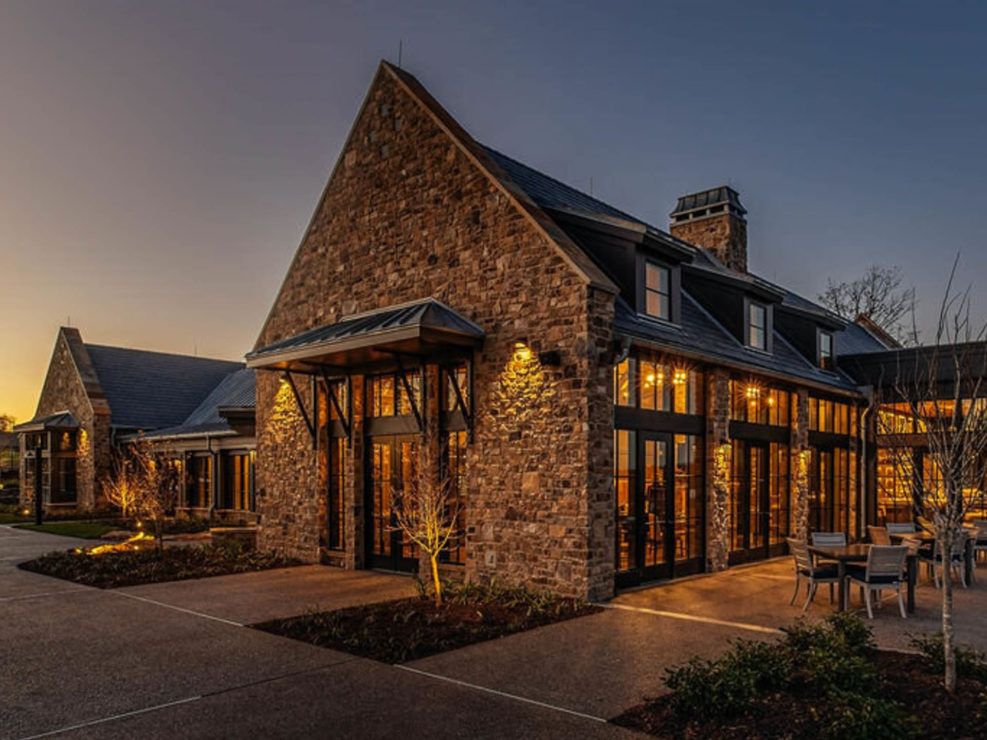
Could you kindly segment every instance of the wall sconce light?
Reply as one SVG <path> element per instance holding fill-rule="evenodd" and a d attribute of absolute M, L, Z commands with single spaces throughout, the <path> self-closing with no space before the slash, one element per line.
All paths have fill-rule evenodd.
<path fill-rule="evenodd" d="M 673 385 L 681 385 L 686 383 L 688 378 L 688 374 L 686 370 L 681 369 L 677 369 L 674 373 L 673 378 Z"/>

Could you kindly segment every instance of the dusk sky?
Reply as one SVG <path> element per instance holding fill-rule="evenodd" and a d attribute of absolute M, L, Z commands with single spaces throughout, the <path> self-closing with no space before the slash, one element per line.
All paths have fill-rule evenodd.
<path fill-rule="evenodd" d="M 0 410 L 23 421 L 32 417 L 58 326 L 70 321 L 88 342 L 237 359 L 252 347 L 381 57 L 395 62 L 403 40 L 403 63 L 477 140 L 585 190 L 653 224 L 665 227 L 677 195 L 726 183 L 738 189 L 748 212 L 751 269 L 813 298 L 832 279 L 856 278 L 869 264 L 898 265 L 919 293 L 921 324 L 929 325 L 956 253 L 961 252 L 963 285 L 981 285 L 987 272 L 987 3 L 556 2 L 127 2 L 0 0 Z M 987 302 L 974 306 L 982 320 Z"/>

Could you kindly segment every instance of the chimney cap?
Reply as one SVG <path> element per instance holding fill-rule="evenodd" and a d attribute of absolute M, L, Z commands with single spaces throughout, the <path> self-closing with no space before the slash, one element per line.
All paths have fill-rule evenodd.
<path fill-rule="evenodd" d="M 718 187 L 685 195 L 678 198 L 676 208 L 670 215 L 674 221 L 681 221 L 711 215 L 715 215 L 726 210 L 741 218 L 745 216 L 747 212 L 740 202 L 739 193 L 730 186 L 724 185 Z M 725 205 L 726 209 L 711 211 L 713 207 Z"/>

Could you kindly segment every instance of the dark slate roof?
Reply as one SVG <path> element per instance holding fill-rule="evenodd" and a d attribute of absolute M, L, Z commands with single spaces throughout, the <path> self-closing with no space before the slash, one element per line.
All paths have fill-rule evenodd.
<path fill-rule="evenodd" d="M 885 345 L 865 328 L 854 322 L 848 322 L 844 331 L 837 335 L 837 357 L 844 355 L 851 355 L 866 354 L 886 351 L 890 348 Z"/>
<path fill-rule="evenodd" d="M 775 331 L 774 336 L 774 353 L 770 355 L 750 351 L 744 347 L 683 289 L 681 327 L 664 324 L 638 315 L 621 299 L 617 300 L 616 327 L 618 331 L 646 340 L 654 341 L 683 352 L 728 362 L 739 363 L 758 369 L 796 376 L 803 379 L 843 389 L 852 389 L 856 387 L 846 374 L 823 371 L 807 360 Z M 648 231 L 681 244 L 686 244 L 666 232 L 488 147 L 483 148 L 504 171 L 539 207 L 559 211 L 571 211 L 599 217 L 618 218 L 641 225 Z M 838 324 L 847 323 L 824 307 L 752 273 L 742 273 L 729 269 L 706 250 L 698 248 L 689 268 L 699 272 L 717 273 L 748 283 L 752 289 L 772 291 L 780 297 L 782 305 L 817 315 L 822 320 Z M 697 208 L 702 197 L 708 200 L 707 205 L 726 201 L 738 209 L 743 210 L 735 191 L 726 186 L 680 198 L 679 206 L 690 206 L 686 210 Z M 881 351 L 883 346 L 873 347 L 852 323 L 846 332 L 837 334 L 837 356 L 849 352 L 844 346 L 844 335 L 849 335 L 847 341 L 856 353 L 859 346 L 871 346 L 870 351 Z"/>
<path fill-rule="evenodd" d="M 79 427 L 79 423 L 72 413 L 68 411 L 63 411 L 43 417 L 36 418 L 24 423 L 15 426 L 14 431 L 18 432 L 39 431 L 46 429 L 74 429 Z"/>
<path fill-rule="evenodd" d="M 243 408 L 255 408 L 256 376 L 255 371 L 247 369 L 241 369 L 225 377 L 192 413 L 185 420 L 184 425 L 196 425 L 226 422 L 219 414 L 219 409 L 224 407 Z"/>
<path fill-rule="evenodd" d="M 727 185 L 679 197 L 672 215 L 681 214 L 691 211 L 725 203 L 731 206 L 741 214 L 747 214 L 746 209 L 741 205 L 737 191 Z"/>
<path fill-rule="evenodd" d="M 681 308 L 681 324 L 677 326 L 649 319 L 634 312 L 623 299 L 617 298 L 615 325 L 617 332 L 646 341 L 652 341 L 669 350 L 699 359 L 749 367 L 753 370 L 797 377 L 803 380 L 847 390 L 855 390 L 855 384 L 843 373 L 826 372 L 810 363 L 799 353 L 775 330 L 773 337 L 773 353 L 769 354 L 755 351 L 743 346 L 694 299 L 683 288 Z"/>
<path fill-rule="evenodd" d="M 125 428 L 140 429 L 147 431 L 181 424 L 226 375 L 243 368 L 243 363 L 132 349 L 85 344 L 110 408 L 112 425 Z"/>
<path fill-rule="evenodd" d="M 572 210 L 592 214 L 601 214 L 646 225 L 643 221 L 634 217 L 511 158 L 489 147 L 483 146 L 484 150 L 508 176 L 512 180 L 537 204 L 543 208 Z"/>
<path fill-rule="evenodd" d="M 367 312 L 345 318 L 337 322 L 300 333 L 258 349 L 248 354 L 248 359 L 281 352 L 374 334 L 382 331 L 415 326 L 452 332 L 481 338 L 485 336 L 484 329 L 436 299 L 426 298 L 421 300 Z"/>

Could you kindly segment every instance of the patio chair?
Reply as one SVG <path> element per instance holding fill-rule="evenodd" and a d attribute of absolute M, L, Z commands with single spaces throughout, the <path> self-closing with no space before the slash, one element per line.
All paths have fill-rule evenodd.
<path fill-rule="evenodd" d="M 886 530 L 889 535 L 900 534 L 898 535 L 909 534 L 913 534 L 917 533 L 917 528 L 914 522 L 907 522 L 903 523 L 887 523 L 885 527 Z"/>
<path fill-rule="evenodd" d="M 976 530 L 976 539 L 974 545 L 974 554 L 975 558 L 979 557 L 980 553 L 987 552 L 987 520 L 981 519 L 973 520 L 973 525 Z"/>
<path fill-rule="evenodd" d="M 813 546 L 822 547 L 839 547 L 847 545 L 847 537 L 845 532 L 812 532 L 811 537 Z"/>
<path fill-rule="evenodd" d="M 809 605 L 814 598 L 819 583 L 835 584 L 839 581 L 837 565 L 820 566 L 814 563 L 805 541 L 789 538 L 787 542 L 794 559 L 796 580 L 793 595 L 790 601 L 790 605 L 795 603 L 801 583 L 804 578 L 807 582 L 807 597 L 802 609 L 803 613 L 807 611 Z M 833 596 L 831 587 L 830 598 L 832 603 Z"/>
<path fill-rule="evenodd" d="M 868 535 L 872 544 L 882 546 L 892 546 L 889 529 L 885 527 L 879 527 L 870 525 L 867 527 L 868 531 Z"/>
<path fill-rule="evenodd" d="M 949 562 L 949 567 L 957 569 L 960 581 L 966 589 L 969 585 L 966 581 L 965 557 L 966 541 L 969 535 L 964 531 L 960 531 L 950 549 Z M 919 550 L 919 558 L 932 572 L 935 588 L 941 588 L 939 572 L 944 566 L 941 543 L 937 539 L 931 551 Z"/>
<path fill-rule="evenodd" d="M 869 549 L 866 567 L 849 570 L 846 585 L 846 599 L 849 600 L 849 591 L 851 584 L 857 584 L 863 589 L 866 607 L 869 619 L 873 619 L 871 592 L 893 588 L 897 591 L 899 607 L 902 618 L 907 618 L 903 596 L 902 585 L 906 583 L 905 564 L 908 548 L 904 546 L 884 546 L 874 545 Z"/>

